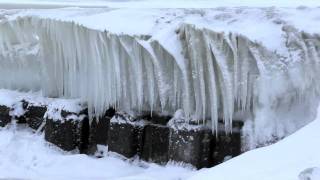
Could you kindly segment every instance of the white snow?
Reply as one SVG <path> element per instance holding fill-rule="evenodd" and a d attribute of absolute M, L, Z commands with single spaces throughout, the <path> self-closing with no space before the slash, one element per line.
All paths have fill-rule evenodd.
<path fill-rule="evenodd" d="M 48 111 L 46 114 L 46 116 L 51 118 L 55 120 L 62 119 L 61 116 L 61 110 L 64 110 L 68 112 L 78 113 L 85 108 L 86 104 L 82 102 L 78 99 L 74 99 L 52 98 L 44 98 L 41 92 L 21 92 L 10 90 L 4 89 L 0 89 L 0 105 L 2 105 L 8 107 L 12 109 L 10 113 L 10 115 L 18 117 L 24 114 L 24 110 L 22 107 L 22 100 L 23 100 L 27 101 L 30 105 L 39 106 L 46 106 L 48 107 Z"/>
<path fill-rule="evenodd" d="M 299 176 L 299 180 L 316 180 L 320 179 L 320 168 L 316 167 L 311 167 L 313 168 L 308 168 L 300 173 Z"/>
<path fill-rule="evenodd" d="M 132 179 L 141 180 L 172 180 L 185 179 L 190 176 L 193 170 L 172 164 L 163 167 L 155 164 L 146 163 L 136 160 L 133 161 L 125 160 L 110 154 L 100 159 L 81 154 L 66 153 L 47 143 L 44 139 L 43 134 L 35 134 L 30 130 L 25 127 L 11 125 L 8 127 L 0 129 L 0 179 L 21 179 L 44 180 L 68 180 L 72 179 L 83 180 L 100 180 L 104 179 L 117 180 Z"/>
<path fill-rule="evenodd" d="M 45 142 L 42 134 L 35 134 L 29 129 L 23 126 L 19 126 L 12 124 L 5 128 L 0 128 L 0 178 L 43 179 L 57 179 L 61 180 L 68 179 L 124 179 L 155 180 L 175 180 L 180 179 L 199 180 L 213 179 L 226 180 L 305 180 L 304 178 L 310 177 L 307 180 L 319 180 L 319 168 L 313 167 L 320 167 L 320 133 L 319 129 L 320 125 L 320 107 L 319 105 L 317 119 L 290 136 L 273 145 L 266 147 L 250 151 L 217 166 L 209 169 L 203 169 L 196 172 L 186 168 L 170 164 L 165 166 L 160 166 L 143 162 L 136 160 L 132 161 L 124 160 L 110 152 L 105 158 L 98 159 L 84 155 L 75 154 L 63 152 L 55 147 Z M 106 147 L 100 146 L 101 149 L 106 153 Z"/>
<path fill-rule="evenodd" d="M 250 151 L 232 159 L 222 164 L 210 169 L 204 169 L 199 171 L 192 177 L 188 180 L 204 180 L 208 179 L 229 180 L 298 180 L 299 174 L 307 168 L 320 167 L 320 133 L 319 129 L 320 125 L 320 105 L 318 108 L 318 114 L 315 120 L 290 136 L 275 144 L 270 146 Z M 308 180 L 320 180 L 319 172 L 316 168 L 313 175 L 310 172 L 304 176 L 315 176 Z"/>

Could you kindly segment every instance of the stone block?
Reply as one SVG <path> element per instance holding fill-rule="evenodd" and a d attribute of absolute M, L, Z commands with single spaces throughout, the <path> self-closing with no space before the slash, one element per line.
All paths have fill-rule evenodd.
<path fill-rule="evenodd" d="M 4 127 L 5 126 L 9 123 L 11 122 L 10 109 L 11 108 L 1 105 L 0 106 L 0 127 Z"/>
<path fill-rule="evenodd" d="M 161 164 L 164 164 L 168 162 L 169 139 L 170 131 L 170 130 L 168 126 L 159 125 L 155 124 L 149 124 L 145 126 L 144 135 L 144 142 L 141 157 L 144 160 Z"/>
<path fill-rule="evenodd" d="M 145 114 L 140 117 L 140 118 L 145 120 L 153 124 L 166 125 L 172 117 L 173 116 L 162 116 L 156 113 L 155 112 L 151 114 L 150 113 L 146 113 L 146 112 L 142 114 Z"/>
<path fill-rule="evenodd" d="M 136 120 L 131 118 L 126 115 L 121 114 L 117 114 L 111 119 L 110 123 L 110 127 L 108 133 L 108 150 L 114 152 L 115 152 L 128 158 L 130 158 L 136 155 L 139 155 L 141 151 L 143 142 L 143 137 L 144 122 L 141 120 Z"/>
<path fill-rule="evenodd" d="M 110 123 L 110 119 L 114 116 L 115 112 L 115 110 L 113 109 L 108 109 L 103 117 L 99 118 L 100 119 L 94 118 L 92 121 L 90 127 L 89 146 L 89 154 L 94 154 L 97 150 L 97 145 L 107 145 L 108 139 L 108 134 Z"/>
<path fill-rule="evenodd" d="M 30 104 L 29 104 L 25 112 L 24 117 L 28 126 L 35 130 L 36 130 L 41 126 L 44 121 L 44 116 L 47 110 L 47 107 L 45 106 L 38 106 Z"/>
<path fill-rule="evenodd" d="M 219 128 L 222 129 L 218 132 L 218 136 L 215 138 L 213 148 L 213 153 L 214 165 L 220 164 L 221 163 L 232 158 L 241 154 L 241 129 L 244 123 L 240 122 L 236 122 L 234 123 L 233 124 L 233 130 L 231 134 L 226 134 L 223 128 Z"/>
<path fill-rule="evenodd" d="M 213 160 L 211 155 L 212 153 L 212 146 L 213 140 L 211 131 L 207 129 L 195 128 L 189 129 L 170 129 L 169 154 L 169 160 L 190 164 L 199 169 L 205 167 L 209 167 L 213 164 Z"/>
<path fill-rule="evenodd" d="M 64 112 L 63 116 L 61 110 L 61 114 L 63 118 L 58 120 L 54 119 L 46 118 L 45 133 L 45 139 L 49 142 L 56 145 L 62 149 L 66 151 L 71 151 L 79 148 L 80 153 L 87 153 L 88 148 L 89 128 L 89 120 L 85 114 L 77 114 L 68 112 Z"/>

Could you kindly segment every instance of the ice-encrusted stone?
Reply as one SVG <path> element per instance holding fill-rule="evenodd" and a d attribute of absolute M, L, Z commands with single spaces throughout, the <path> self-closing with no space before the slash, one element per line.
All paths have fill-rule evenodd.
<path fill-rule="evenodd" d="M 178 111 L 173 118 L 169 121 L 168 126 L 170 127 L 169 154 L 169 160 L 190 164 L 199 169 L 205 167 L 211 167 L 227 160 L 241 154 L 242 150 L 241 141 L 242 143 L 242 137 L 241 133 L 243 124 L 243 122 L 239 121 L 234 121 L 233 126 L 232 133 L 226 133 L 224 129 L 225 128 L 224 124 L 220 121 L 218 125 L 219 126 L 219 130 L 215 132 L 217 134 L 212 134 L 211 129 L 203 125 L 199 125 L 195 122 L 185 119 L 180 111 Z"/>
<path fill-rule="evenodd" d="M 194 128 L 196 129 L 189 128 L 191 129 L 171 129 L 170 133 L 169 156 L 169 160 L 190 164 L 197 168 L 211 167 L 213 163 L 213 160 L 211 155 L 213 146 L 213 135 L 209 129 L 202 129 Z"/>
<path fill-rule="evenodd" d="M 46 117 L 45 132 L 45 139 L 49 142 L 57 146 L 66 151 L 71 151 L 77 149 L 82 153 L 87 153 L 88 149 L 89 127 L 89 121 L 87 115 L 85 111 L 78 114 L 73 112 L 69 112 L 62 110 L 60 115 L 61 119 L 53 119 Z"/>
<path fill-rule="evenodd" d="M 45 120 L 45 114 L 47 111 L 47 107 L 44 105 L 37 105 L 30 103 L 28 103 L 28 104 L 25 111 L 24 115 L 23 115 L 28 126 L 35 130 L 38 130 L 43 124 L 44 126 Z M 42 130 L 41 128 L 40 130 Z"/>
<path fill-rule="evenodd" d="M 243 122 L 239 122 L 235 121 L 233 124 L 233 129 L 232 133 L 228 134 L 227 135 L 223 129 L 222 123 L 220 126 L 222 126 L 221 129 L 218 134 L 214 139 L 212 157 L 214 165 L 220 164 L 221 163 L 241 154 L 242 152 L 242 136 L 241 131 L 243 124 Z"/>
<path fill-rule="evenodd" d="M 152 114 L 144 112 L 143 114 L 144 114 L 141 118 L 148 122 L 147 123 L 146 127 L 145 125 L 144 132 L 143 147 L 141 150 L 141 158 L 144 160 L 161 164 L 166 164 L 168 161 L 168 155 L 170 135 L 170 129 L 167 125 L 168 122 L 171 118 L 171 116 L 165 115 L 160 115 L 156 113 L 153 112 Z"/>
<path fill-rule="evenodd" d="M 132 117 L 126 114 L 122 113 L 116 113 L 114 117 L 110 120 L 110 124 L 108 134 L 108 150 L 114 152 L 115 152 L 128 158 L 130 158 L 136 155 L 139 155 L 143 146 L 143 138 L 145 122 L 143 120 L 135 119 Z"/>

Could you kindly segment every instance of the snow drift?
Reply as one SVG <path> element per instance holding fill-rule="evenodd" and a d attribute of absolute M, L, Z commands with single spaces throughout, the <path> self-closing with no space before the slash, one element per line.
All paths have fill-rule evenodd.
<path fill-rule="evenodd" d="M 226 132 L 230 132 L 233 119 L 246 120 L 245 132 L 246 138 L 254 144 L 270 140 L 272 136 L 283 137 L 310 121 L 315 113 L 314 105 L 317 100 L 319 92 L 319 82 L 315 79 L 319 77 L 320 35 L 300 31 L 289 25 L 284 25 L 281 30 L 286 43 L 281 45 L 281 51 L 276 51 L 269 49 L 259 42 L 254 41 L 242 34 L 229 32 L 220 32 L 186 23 L 180 23 L 173 28 L 164 30 L 160 37 L 145 35 L 122 34 L 92 29 L 76 23 L 36 17 L 21 17 L 13 20 L 3 20 L 0 25 L 0 88 L 38 91 L 41 90 L 46 96 L 55 97 L 80 98 L 88 103 L 89 116 L 101 116 L 107 108 L 112 106 L 127 112 L 135 112 L 148 111 L 160 113 L 172 114 L 179 109 L 183 110 L 187 120 L 202 122 L 216 131 L 219 119 L 224 120 Z"/>
<path fill-rule="evenodd" d="M 320 166 L 320 158 L 319 154 L 320 146 L 320 135 L 319 131 L 320 121 L 320 105 L 318 108 L 318 114 L 314 121 L 299 130 L 293 134 L 273 145 L 253 150 L 243 154 L 228 161 L 213 168 L 201 170 L 188 180 L 196 180 L 200 179 L 205 180 L 213 179 L 226 180 L 258 180 L 256 179 L 263 180 L 318 180 L 320 177 L 319 168 L 315 168 Z M 234 173 L 230 173 L 231 170 Z"/>

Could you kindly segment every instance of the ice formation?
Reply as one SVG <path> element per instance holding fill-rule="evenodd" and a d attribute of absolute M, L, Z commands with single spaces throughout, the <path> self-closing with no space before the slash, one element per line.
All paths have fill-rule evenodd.
<path fill-rule="evenodd" d="M 207 119 L 206 123 L 211 126 L 213 131 L 217 130 L 218 120 L 222 119 L 225 124 L 226 131 L 230 132 L 235 113 L 249 114 L 244 118 L 253 120 L 253 124 L 247 123 L 246 128 L 250 126 L 260 126 L 264 128 L 267 123 L 273 124 L 289 114 L 295 113 L 299 115 L 289 121 L 285 126 L 298 126 L 290 129 L 295 129 L 303 124 L 301 118 L 313 110 L 308 109 L 318 96 L 320 83 L 316 80 L 319 76 L 320 36 L 299 31 L 291 26 L 284 26 L 282 30 L 285 35 L 286 42 L 281 53 L 275 52 L 265 47 L 260 43 L 251 40 L 245 36 L 237 33 L 224 33 L 186 23 L 181 23 L 168 34 L 169 42 L 160 41 L 150 36 L 139 36 L 119 34 L 91 29 L 75 23 L 35 17 L 24 17 L 9 21 L 2 21 L 0 25 L 0 88 L 38 91 L 41 90 L 46 96 L 55 97 L 80 98 L 88 103 L 89 112 L 90 116 L 102 115 L 108 107 L 112 106 L 127 112 L 133 112 L 147 111 L 172 114 L 180 108 L 184 111 L 185 116 L 193 120 L 200 120 Z M 271 134 L 277 131 L 277 127 L 270 125 L 269 129 Z M 283 127 L 280 136 L 283 131 L 292 131 L 287 127 Z"/>

